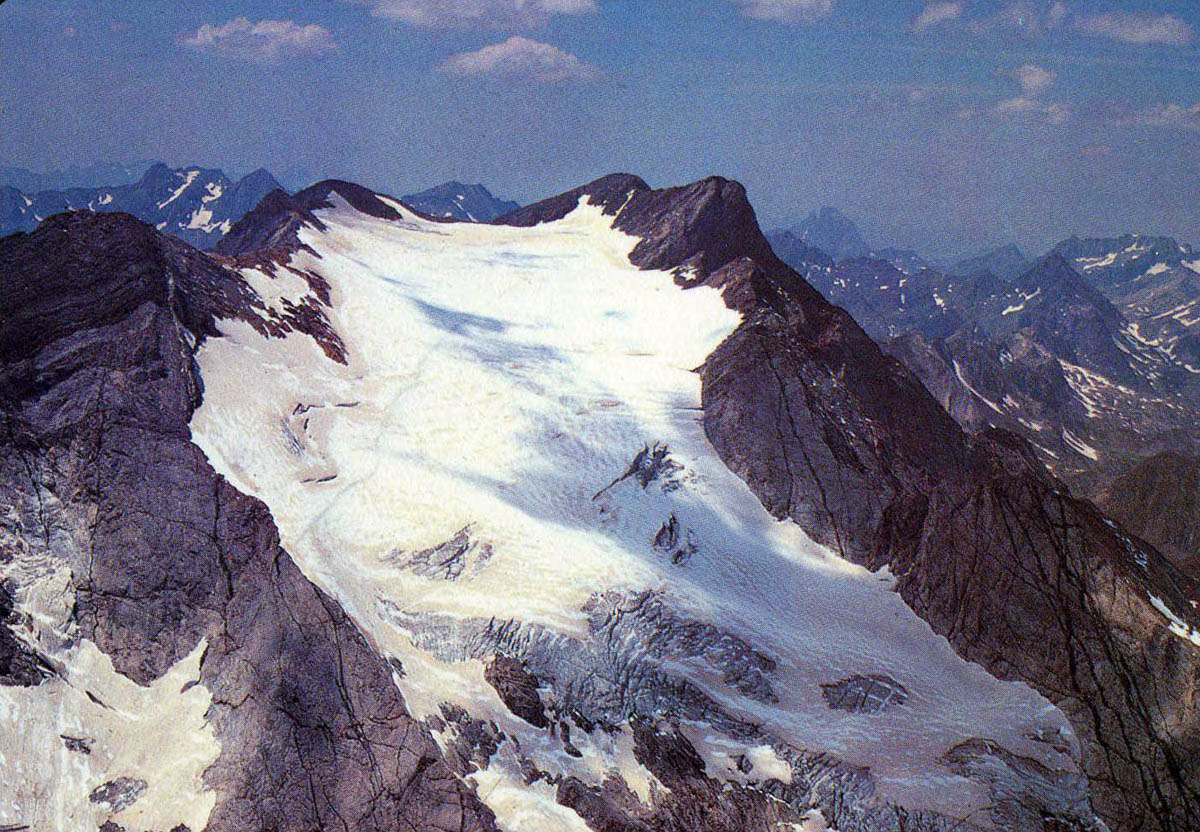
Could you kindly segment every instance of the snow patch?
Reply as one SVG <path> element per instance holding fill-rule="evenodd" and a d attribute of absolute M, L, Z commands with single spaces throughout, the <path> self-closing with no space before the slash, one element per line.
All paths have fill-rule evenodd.
<path fill-rule="evenodd" d="M 1200 647 L 1200 632 L 1195 629 L 1172 611 L 1161 598 L 1153 595 L 1148 595 L 1151 604 L 1168 619 L 1170 631 L 1181 638 L 1189 641 L 1195 645 Z"/>
<path fill-rule="evenodd" d="M 190 171 L 177 173 L 176 176 L 183 178 L 182 184 L 172 192 L 168 198 L 157 204 L 157 208 L 161 209 L 174 201 L 185 192 L 195 180 L 199 174 L 199 170 L 192 170 Z"/>

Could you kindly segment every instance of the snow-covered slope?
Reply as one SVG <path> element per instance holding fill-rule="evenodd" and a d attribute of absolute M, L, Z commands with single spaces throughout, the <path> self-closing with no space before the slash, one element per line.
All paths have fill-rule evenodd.
<path fill-rule="evenodd" d="M 613 229 L 613 218 L 585 200 L 559 221 L 524 228 L 429 222 L 384 197 L 400 219 L 367 216 L 333 193 L 284 266 L 244 266 L 242 276 L 272 309 L 320 306 L 345 345 L 344 365 L 304 334 L 271 339 L 245 321 L 225 320 L 197 353 L 205 390 L 191 433 L 218 471 L 269 506 L 285 546 L 307 575 L 341 603 L 394 665 L 407 705 L 449 750 L 490 725 L 496 753 L 470 776 L 505 829 L 584 829 L 580 816 L 555 800 L 554 778 L 573 777 L 592 787 L 618 775 L 643 804 L 662 798 L 666 790 L 634 756 L 632 733 L 639 722 L 672 715 L 702 755 L 710 777 L 817 793 L 813 772 L 866 784 L 858 799 L 983 823 L 998 788 L 1029 792 L 1010 766 L 953 765 L 955 748 L 984 741 L 1042 771 L 1042 804 L 1068 814 L 1087 806 L 1076 743 L 1064 715 L 1024 684 L 1000 681 L 963 660 L 892 592 L 890 576 L 854 566 L 808 538 L 794 522 L 776 520 L 714 454 L 701 425 L 699 365 L 741 321 L 713 288 L 681 289 L 670 272 L 637 270 L 628 258 L 638 240 Z M 536 703 L 519 718 L 492 678 L 502 657 L 517 660 L 536 682 Z M 310 287 L 328 284 L 328 305 Z"/>

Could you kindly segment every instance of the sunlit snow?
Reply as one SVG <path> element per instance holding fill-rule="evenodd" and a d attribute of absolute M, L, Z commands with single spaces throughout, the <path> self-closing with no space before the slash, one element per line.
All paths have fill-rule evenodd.
<path fill-rule="evenodd" d="M 393 200 L 403 219 L 389 222 L 360 214 L 335 195 L 336 207 L 318 212 L 325 231 L 305 228 L 291 267 L 321 275 L 332 286 L 331 322 L 347 344 L 348 367 L 331 362 L 306 335 L 266 340 L 245 323 L 226 320 L 198 352 L 206 393 L 191 423 L 194 439 L 235 486 L 266 501 L 279 525 L 283 542 L 309 577 L 338 598 L 384 653 L 401 659 L 406 672 L 396 680 L 417 718 L 449 700 L 498 725 L 540 766 L 597 783 L 618 770 L 644 798 L 650 776 L 632 757 L 627 735 L 573 734 L 583 758 L 568 757 L 551 737 L 509 714 L 475 661 L 445 662 L 416 647 L 388 611 L 528 621 L 575 638 L 589 637 L 582 606 L 599 590 L 658 590 L 676 612 L 731 632 L 778 662 L 771 681 L 779 703 L 751 700 L 693 663 L 669 662 L 731 713 L 760 725 L 774 743 L 823 752 L 871 769 L 889 799 L 960 815 L 986 805 L 986 791 L 950 774 L 938 761 L 949 748 L 970 737 L 985 737 L 1060 769 L 1075 763 L 1030 738 L 1045 729 L 1071 734 L 1064 718 L 1026 685 L 1000 682 L 960 658 L 891 592 L 891 578 L 851 565 L 808 539 L 794 523 L 776 521 L 714 454 L 701 425 L 699 365 L 740 321 L 712 288 L 680 289 L 666 272 L 637 270 L 627 259 L 636 239 L 617 232 L 599 208 L 584 204 L 559 222 L 524 228 L 424 221 Z M 509 829 L 570 828 L 549 790 L 525 787 L 512 752 L 503 750 L 487 771 L 473 775 L 481 794 Z M 493 553 L 484 565 L 454 581 L 423 577 L 397 565 L 394 555 L 439 545 L 467 526 Z M 887 673 L 909 690 L 908 704 L 875 715 L 829 710 L 819 685 L 868 673 Z M 626 481 L 596 496 L 626 470 L 638 450 L 658 441 L 683 468 L 678 489 L 668 492 Z M 650 544 L 672 513 L 697 543 L 697 554 L 680 566 Z M 303 280 L 280 268 L 278 277 L 247 271 L 246 278 L 270 304 L 308 293 Z M 710 727 L 689 726 L 714 767 L 731 746 Z M 769 746 L 755 749 L 765 768 L 775 758 Z"/>

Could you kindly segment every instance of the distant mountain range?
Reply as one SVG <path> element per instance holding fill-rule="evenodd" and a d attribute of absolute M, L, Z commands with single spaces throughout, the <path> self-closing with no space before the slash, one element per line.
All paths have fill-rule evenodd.
<path fill-rule="evenodd" d="M 1006 280 L 1012 280 L 1027 270 L 1033 264 L 1015 244 L 1007 244 L 976 255 L 964 257 L 953 261 L 946 269 L 947 273 L 957 275 L 966 275 L 983 272 L 987 272 Z"/>
<path fill-rule="evenodd" d="M 190 167 L 172 169 L 161 163 L 153 164 L 135 183 L 39 191 L 30 193 L 6 185 L 0 188 L 0 229 L 4 234 L 33 230 L 46 217 L 68 210 L 117 211 L 128 213 L 199 248 L 211 248 L 231 226 L 270 192 L 280 187 L 274 176 L 261 168 L 233 183 L 221 170 Z"/>
<path fill-rule="evenodd" d="M 520 207 L 516 202 L 501 200 L 495 197 L 481 184 L 465 185 L 456 181 L 451 181 L 423 191 L 401 197 L 401 201 L 418 211 L 433 217 L 475 222 L 488 222 Z"/>
<path fill-rule="evenodd" d="M 1111 239 L 1067 240 L 1011 278 L 1007 277 L 1025 258 L 1015 246 L 1006 246 L 949 267 L 954 275 L 928 268 L 907 272 L 879 256 L 838 260 L 786 233 L 775 234 L 775 251 L 830 300 L 850 312 L 869 334 L 910 367 L 950 413 L 972 432 L 996 425 L 1026 436 L 1050 469 L 1090 494 L 1148 455 L 1164 450 L 1200 448 L 1195 416 L 1200 405 L 1200 254 L 1170 238 L 1131 236 Z"/>
<path fill-rule="evenodd" d="M 277 179 L 261 168 L 234 182 L 221 170 L 196 167 L 171 168 L 162 163 L 149 163 L 145 166 L 105 164 L 40 174 L 20 168 L 4 168 L 0 196 L 0 235 L 33 230 L 44 218 L 68 210 L 117 211 L 128 213 L 199 248 L 211 250 L 229 229 L 273 190 L 282 189 Z M 520 207 L 518 203 L 497 199 L 482 184 L 468 185 L 453 181 L 403 197 L 402 202 L 431 217 L 485 223 Z M 58 187 L 61 183 L 89 183 Z M 98 181 L 109 182 L 103 185 L 89 184 Z M 48 183 L 55 187 L 39 187 Z"/>
<path fill-rule="evenodd" d="M 39 172 L 16 166 L 0 166 L 0 185 L 11 187 L 27 193 L 49 190 L 64 190 L 74 188 L 88 188 L 103 185 L 114 186 L 134 183 L 139 180 L 146 171 L 155 164 L 154 159 L 127 163 L 104 162 L 83 166 L 76 166 L 45 172 Z"/>

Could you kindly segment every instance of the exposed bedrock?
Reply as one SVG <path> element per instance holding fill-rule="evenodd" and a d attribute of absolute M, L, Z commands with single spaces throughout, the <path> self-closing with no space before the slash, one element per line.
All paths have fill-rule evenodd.
<path fill-rule="evenodd" d="M 203 778 L 216 797 L 207 830 L 480 830 L 494 828 L 491 814 L 449 769 L 425 728 L 409 718 L 388 667 L 333 600 L 310 584 L 280 545 L 274 524 L 263 503 L 238 492 L 216 474 L 189 437 L 188 420 L 202 393 L 192 354 L 197 341 L 215 333 L 214 318 L 251 315 L 241 281 L 214 262 L 123 214 L 72 214 L 49 219 L 34 233 L 0 241 L 0 292 L 6 299 L 0 330 L 0 502 L 19 509 L 7 518 L 0 574 L 34 562 L 68 569 L 75 603 L 58 636 L 95 642 L 122 675 L 146 686 L 206 640 L 197 680 L 213 697 L 207 716 L 222 750 Z M 116 779 L 92 792 L 92 800 L 110 807 L 119 826 L 122 809 L 138 800 L 145 783 Z M 29 661 L 18 656 L 6 662 L 19 679 L 30 680 Z M 38 589 L 32 582 L 9 587 L 18 599 Z"/>

